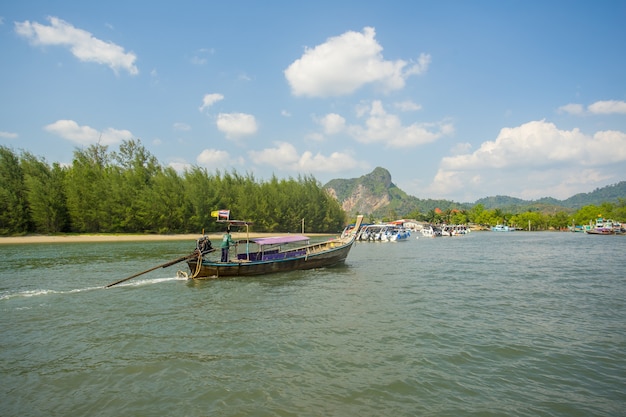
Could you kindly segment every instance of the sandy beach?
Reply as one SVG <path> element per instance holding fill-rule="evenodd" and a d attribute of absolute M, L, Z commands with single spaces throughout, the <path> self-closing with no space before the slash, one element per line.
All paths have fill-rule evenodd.
<path fill-rule="evenodd" d="M 56 235 L 52 236 L 46 235 L 34 235 L 10 237 L 0 237 L 0 245 L 5 244 L 25 244 L 48 243 L 75 243 L 98 242 L 118 242 L 141 241 L 177 241 L 186 240 L 193 242 L 199 238 L 202 234 L 172 234 L 170 235 L 144 234 L 82 234 L 80 235 Z M 280 235 L 281 233 L 250 233 L 249 238 Z M 245 239 L 247 233 L 235 232 L 231 233 L 233 240 Z M 221 240 L 222 233 L 217 234 L 208 234 L 209 239 L 215 243 Z M 319 236 L 335 236 L 328 234 L 305 234 L 310 237 Z"/>

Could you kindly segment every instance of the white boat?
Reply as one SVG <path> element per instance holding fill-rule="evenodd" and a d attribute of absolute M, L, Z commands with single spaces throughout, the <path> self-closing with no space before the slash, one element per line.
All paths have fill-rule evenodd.
<path fill-rule="evenodd" d="M 357 241 L 378 241 L 382 242 L 406 240 L 410 235 L 410 231 L 404 228 L 390 224 L 373 224 L 369 225 L 366 225 L 362 227 L 357 237 Z"/>
<path fill-rule="evenodd" d="M 391 241 L 404 241 L 408 239 L 411 235 L 410 231 L 402 227 L 397 227 L 390 231 L 390 235 L 388 235 L 388 240 Z"/>
<path fill-rule="evenodd" d="M 506 225 L 502 225 L 500 224 L 491 228 L 492 231 L 497 232 L 508 232 L 513 231 L 516 229 Z"/>
<path fill-rule="evenodd" d="M 619 234 L 623 234 L 625 230 L 621 224 L 611 219 L 603 219 L 601 216 L 596 219 L 594 226 L 590 221 L 590 225 L 584 227 L 584 232 L 588 234 L 607 235 Z"/>
<path fill-rule="evenodd" d="M 433 225 L 426 225 L 422 227 L 421 232 L 422 236 L 427 237 L 433 238 L 436 237 L 441 236 L 441 230 L 432 226 Z"/>

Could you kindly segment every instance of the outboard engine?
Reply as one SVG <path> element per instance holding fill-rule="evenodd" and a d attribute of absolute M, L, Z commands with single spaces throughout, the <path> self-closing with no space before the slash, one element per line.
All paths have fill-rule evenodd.
<path fill-rule="evenodd" d="M 212 244 L 210 240 L 207 236 L 203 236 L 197 240 L 197 244 L 196 249 L 202 253 L 205 253 L 212 250 Z"/>

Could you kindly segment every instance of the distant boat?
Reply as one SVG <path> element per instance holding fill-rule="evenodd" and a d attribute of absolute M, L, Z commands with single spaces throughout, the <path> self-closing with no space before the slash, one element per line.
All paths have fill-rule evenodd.
<path fill-rule="evenodd" d="M 408 239 L 410 236 L 410 231 L 404 227 L 393 224 L 370 224 L 362 227 L 356 238 L 359 241 L 378 241 L 383 242 L 400 241 Z"/>
<path fill-rule="evenodd" d="M 444 225 L 441 230 L 441 236 L 457 236 L 462 235 L 468 233 L 469 229 L 464 225 Z"/>
<path fill-rule="evenodd" d="M 620 223 L 609 219 L 605 219 L 601 217 L 598 217 L 595 222 L 595 224 L 591 224 L 584 229 L 586 234 L 599 235 L 609 235 L 622 234 L 624 233 L 624 229 Z"/>
<path fill-rule="evenodd" d="M 593 228 L 585 231 L 586 234 L 597 235 L 612 235 L 616 234 L 612 229 L 604 228 Z"/>
<path fill-rule="evenodd" d="M 501 224 L 494 226 L 490 229 L 493 231 L 496 232 L 508 232 L 515 231 L 515 229 L 514 227 L 510 227 L 506 225 L 502 225 Z"/>
<path fill-rule="evenodd" d="M 281 272 L 319 268 L 332 266 L 344 262 L 348 255 L 354 242 L 364 216 L 359 215 L 355 224 L 345 230 L 341 237 L 317 243 L 310 243 L 308 237 L 301 235 L 291 235 L 240 240 L 237 246 L 239 250 L 233 259 L 227 262 L 215 261 L 208 259 L 200 251 L 197 256 L 186 260 L 190 270 L 189 278 L 211 278 L 260 275 Z M 235 221 L 230 221 L 231 224 L 240 225 L 248 223 Z"/>
<path fill-rule="evenodd" d="M 411 234 L 409 230 L 404 228 L 405 227 L 397 227 L 390 231 L 390 233 L 388 236 L 388 240 L 393 242 L 396 241 L 404 241 L 408 239 L 411 235 Z"/>
<path fill-rule="evenodd" d="M 423 227 L 422 226 L 421 232 L 422 236 L 434 238 L 435 237 L 441 236 L 441 230 L 431 225 L 427 225 Z"/>

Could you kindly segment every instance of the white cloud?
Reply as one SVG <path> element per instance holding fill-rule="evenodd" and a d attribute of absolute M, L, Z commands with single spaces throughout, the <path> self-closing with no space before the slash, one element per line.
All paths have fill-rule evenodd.
<path fill-rule="evenodd" d="M 191 126 L 185 123 L 181 122 L 176 122 L 173 124 L 173 128 L 178 131 L 189 131 L 191 130 Z"/>
<path fill-rule="evenodd" d="M 320 153 L 314 154 L 309 151 L 304 151 L 301 156 L 292 144 L 285 142 L 277 142 L 275 148 L 268 148 L 261 151 L 250 151 L 249 155 L 252 162 L 258 165 L 268 165 L 278 169 L 299 172 L 335 173 L 337 172 L 346 171 L 361 165 L 349 153 L 343 152 L 334 152 L 328 156 L 323 155 Z"/>
<path fill-rule="evenodd" d="M 406 100 L 406 101 L 394 103 L 394 107 L 403 112 L 414 111 L 421 110 L 422 106 L 418 104 L 417 104 L 410 100 Z"/>
<path fill-rule="evenodd" d="M 205 149 L 196 158 L 197 162 L 201 165 L 210 166 L 221 165 L 230 158 L 229 153 L 225 151 L 213 149 Z"/>
<path fill-rule="evenodd" d="M 375 29 L 371 27 L 365 27 L 362 32 L 349 31 L 339 36 L 330 38 L 324 43 L 311 49 L 306 48 L 302 57 L 293 62 L 284 72 L 286 78 L 294 95 L 320 97 L 346 95 L 355 91 L 364 85 L 374 83 L 380 84 L 385 90 L 397 90 L 404 87 L 406 78 L 411 75 L 420 74 L 426 71 L 430 63 L 430 55 L 424 54 L 420 55 L 417 63 L 411 63 L 403 60 L 385 61 L 381 53 L 383 48 L 375 39 Z"/>
<path fill-rule="evenodd" d="M 196 51 L 194 55 L 189 59 L 192 64 L 201 66 L 207 64 L 209 55 L 213 55 L 215 51 L 213 48 L 201 48 Z"/>
<path fill-rule="evenodd" d="M 276 148 L 268 148 L 261 151 L 250 151 L 249 155 L 253 163 L 260 165 L 269 165 L 278 168 L 284 168 L 287 166 L 291 166 L 297 162 L 299 158 L 296 148 L 292 144 L 284 142 L 278 142 Z"/>
<path fill-rule="evenodd" d="M 453 124 L 444 122 L 434 123 L 416 123 L 406 126 L 403 125 L 399 117 L 395 115 L 387 113 L 384 109 L 381 101 L 374 101 L 369 108 L 368 112 L 364 112 L 362 107 L 357 113 L 368 116 L 364 126 L 350 126 L 349 130 L 351 135 L 358 141 L 364 143 L 382 143 L 392 148 L 403 148 L 412 147 L 436 141 L 442 137 L 452 135 L 454 132 Z"/>
<path fill-rule="evenodd" d="M 217 118 L 217 127 L 221 132 L 225 133 L 227 138 L 236 138 L 244 136 L 248 136 L 256 133 L 258 128 L 255 117 L 252 115 L 241 113 L 220 113 Z"/>
<path fill-rule="evenodd" d="M 216 93 L 212 93 L 214 94 L 206 94 L 203 98 L 202 104 L 199 108 L 199 111 L 202 112 L 207 108 L 211 106 L 217 102 L 223 100 L 224 96 L 222 94 Z"/>
<path fill-rule="evenodd" d="M 192 168 L 191 164 L 182 159 L 175 159 L 169 163 L 168 166 L 172 168 L 176 171 L 180 173 L 181 173 Z"/>
<path fill-rule="evenodd" d="M 317 121 L 322 127 L 325 134 L 331 135 L 339 133 L 344 130 L 346 125 L 346 121 L 343 117 L 339 115 L 334 113 L 329 113 Z"/>
<path fill-rule="evenodd" d="M 90 62 L 107 65 L 117 74 L 119 70 L 125 70 L 132 75 L 137 75 L 139 71 L 135 64 L 136 56 L 133 52 L 125 52 L 123 47 L 111 42 L 106 42 L 94 37 L 90 32 L 76 28 L 70 24 L 56 17 L 48 17 L 49 26 L 34 22 L 27 21 L 15 23 L 15 30 L 17 34 L 27 39 L 34 45 L 56 45 L 68 47 L 74 56 L 81 61 Z"/>
<path fill-rule="evenodd" d="M 574 115 L 581 115 L 590 114 L 595 115 L 618 114 L 626 114 L 626 102 L 615 100 L 608 100 L 604 101 L 598 101 L 587 106 L 587 112 L 585 112 L 584 106 L 581 104 L 572 103 L 559 107 L 558 111 L 561 113 L 568 113 Z"/>
<path fill-rule="evenodd" d="M 588 106 L 588 111 L 593 114 L 626 114 L 626 102 L 622 101 L 612 100 L 608 100 L 606 101 L 598 101 Z"/>
<path fill-rule="evenodd" d="M 133 138 L 132 132 L 125 130 L 120 130 L 112 128 L 107 128 L 101 131 L 88 126 L 81 126 L 73 120 L 59 120 L 44 127 L 45 130 L 62 138 L 81 145 L 87 145 L 99 143 L 103 145 L 110 145 L 119 143 L 123 140 L 129 140 Z"/>
<path fill-rule="evenodd" d="M 592 137 L 583 133 L 578 129 L 568 130 L 560 130 L 553 124 L 542 120 L 529 122 L 517 127 L 502 129 L 494 141 L 486 141 L 474 152 L 445 157 L 441 161 L 439 169 L 427 192 L 441 199 L 464 191 L 468 197 L 467 201 L 484 196 L 484 189 L 496 190 L 494 194 L 514 195 L 513 190 L 520 190 L 516 196 L 527 199 L 536 199 L 550 195 L 557 198 L 568 198 L 582 185 L 611 178 L 610 172 L 614 172 L 616 165 L 626 164 L 626 133 L 617 131 L 598 131 Z"/>
<path fill-rule="evenodd" d="M 18 138 L 18 134 L 16 133 L 10 132 L 0 131 L 0 138 L 9 139 L 14 139 Z"/>
<path fill-rule="evenodd" d="M 558 109 L 560 113 L 567 113 L 575 115 L 579 115 L 584 114 L 584 107 L 580 104 L 571 103 L 566 105 L 562 106 Z"/>

